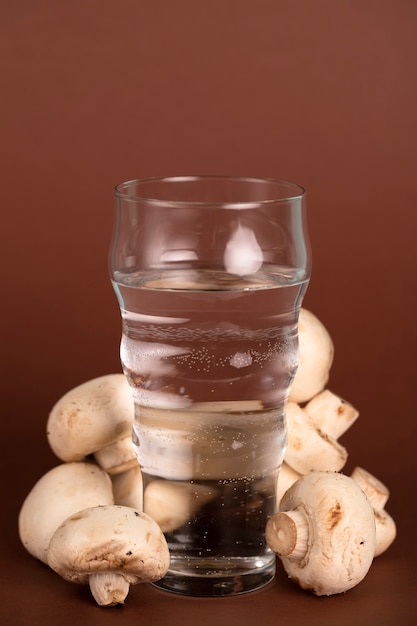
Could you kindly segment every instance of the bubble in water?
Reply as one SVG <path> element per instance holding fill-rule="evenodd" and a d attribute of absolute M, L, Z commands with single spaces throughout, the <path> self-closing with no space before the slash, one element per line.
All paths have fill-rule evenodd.
<path fill-rule="evenodd" d="M 242 353 L 240 352 L 236 352 L 230 360 L 230 365 L 238 369 L 245 367 L 247 367 L 251 365 L 253 360 L 251 354 L 248 352 Z"/>

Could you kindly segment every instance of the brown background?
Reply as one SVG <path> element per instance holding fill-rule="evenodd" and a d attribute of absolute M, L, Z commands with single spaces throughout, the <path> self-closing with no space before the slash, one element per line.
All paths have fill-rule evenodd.
<path fill-rule="evenodd" d="M 351 624 L 412 625 L 416 617 L 415 479 L 416 403 L 416 230 L 417 226 L 416 123 L 417 100 L 416 59 L 417 3 L 413 0 L 83 0 L 54 1 L 16 0 L 1 3 L 1 162 L 2 406 L 1 467 L 4 488 L 1 521 L 0 616 L 3 624 L 131 624 L 140 622 L 158 625 L 226 623 Z M 358 463 L 380 477 L 392 489 L 388 508 L 398 523 L 398 539 L 387 553 L 376 559 L 364 582 L 344 596 L 318 599 L 292 586 L 280 569 L 275 585 L 261 592 L 234 599 L 202 600 L 174 597 L 146 587 L 133 589 L 123 610 L 98 609 L 84 588 L 66 583 L 23 551 L 17 536 L 17 515 L 24 497 L 41 474 L 58 463 L 45 442 L 45 421 L 52 404 L 68 389 L 93 377 L 120 370 L 118 351 L 120 332 L 119 312 L 107 275 L 107 251 L 113 223 L 113 185 L 134 177 L 203 173 L 234 174 L 289 179 L 308 188 L 309 222 L 314 258 L 312 279 L 305 303 L 326 325 L 337 347 L 329 387 L 356 405 L 362 415 L 342 441 L 350 451 L 347 473 Z"/>

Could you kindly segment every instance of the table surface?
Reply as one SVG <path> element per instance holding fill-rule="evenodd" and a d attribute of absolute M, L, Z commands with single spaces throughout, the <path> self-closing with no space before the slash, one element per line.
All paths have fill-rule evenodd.
<path fill-rule="evenodd" d="M 4 478 L 1 547 L 1 622 L 10 626 L 30 623 L 34 626 L 47 623 L 62 626 L 76 623 L 120 625 L 151 622 L 154 626 L 218 623 L 219 618 L 226 623 L 254 624 L 275 624 L 284 621 L 290 625 L 307 624 L 311 625 L 336 624 L 343 626 L 354 623 L 361 625 L 410 626 L 416 623 L 417 609 L 415 586 L 417 581 L 415 527 L 415 488 L 411 450 L 400 458 L 397 464 L 388 471 L 385 479 L 392 491 L 387 509 L 397 521 L 398 537 L 387 552 L 375 559 L 367 576 L 359 585 L 345 594 L 319 598 L 298 588 L 287 576 L 278 561 L 277 574 L 274 582 L 262 590 L 237 597 L 208 599 L 183 597 L 158 590 L 149 585 L 132 586 L 124 607 L 101 608 L 96 605 L 87 587 L 66 582 L 44 565 L 29 555 L 20 544 L 17 531 L 17 517 L 22 502 L 37 478 L 58 463 L 44 441 L 43 432 L 23 432 L 12 426 L 2 441 L 2 473 Z M 20 448 L 20 454 L 16 455 L 16 448 Z"/>

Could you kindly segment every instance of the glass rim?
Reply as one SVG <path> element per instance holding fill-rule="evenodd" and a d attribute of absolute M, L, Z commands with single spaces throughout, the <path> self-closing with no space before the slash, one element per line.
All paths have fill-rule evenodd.
<path fill-rule="evenodd" d="M 179 206 L 183 207 L 190 206 L 212 206 L 228 208 L 248 208 L 273 204 L 281 202 L 288 202 L 302 199 L 306 194 L 305 187 L 290 181 L 265 177 L 236 176 L 232 175 L 177 175 L 175 176 L 157 176 L 133 179 L 117 184 L 114 188 L 114 195 L 121 200 L 158 204 L 166 206 Z M 271 197 L 257 199 L 253 197 L 246 200 L 177 200 L 165 199 L 154 194 L 136 193 L 129 191 L 133 186 L 145 185 L 151 183 L 179 183 L 201 181 L 210 181 L 208 180 L 226 181 L 242 183 L 268 184 L 277 188 L 287 188 L 289 193 L 278 196 L 271 193 Z M 291 189 L 295 193 L 290 193 Z"/>

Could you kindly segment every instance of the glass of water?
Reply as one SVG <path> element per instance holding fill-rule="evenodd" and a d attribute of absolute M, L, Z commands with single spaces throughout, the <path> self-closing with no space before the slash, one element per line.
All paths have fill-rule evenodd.
<path fill-rule="evenodd" d="M 120 306 L 122 320 L 121 363 L 130 386 L 135 407 L 133 438 L 143 477 L 144 511 L 158 520 L 170 547 L 171 565 L 167 575 L 156 584 L 164 590 L 195 596 L 224 596 L 256 590 L 274 579 L 275 556 L 265 543 L 265 527 L 268 517 L 276 511 L 276 484 L 286 445 L 285 405 L 298 362 L 297 324 L 299 311 L 310 277 L 310 252 L 305 219 L 305 192 L 300 186 L 288 182 L 255 178 L 193 176 L 136 180 L 120 184 L 115 188 L 116 220 L 110 255 L 111 280 Z"/>

